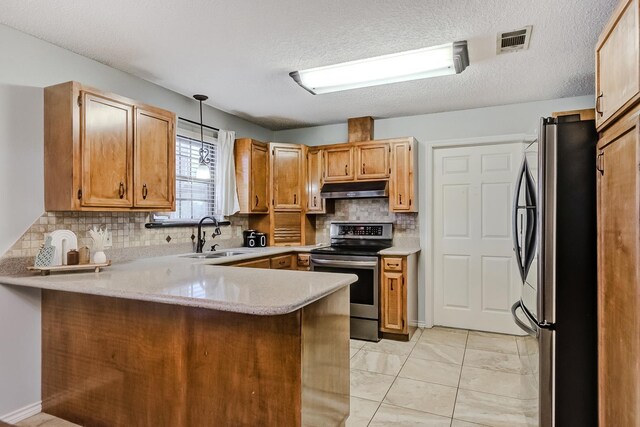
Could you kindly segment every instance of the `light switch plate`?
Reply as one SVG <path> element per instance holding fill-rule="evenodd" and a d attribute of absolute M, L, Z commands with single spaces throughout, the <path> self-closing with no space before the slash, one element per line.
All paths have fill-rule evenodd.
<path fill-rule="evenodd" d="M 112 232 L 108 231 L 110 232 L 107 232 L 107 236 L 104 243 L 104 248 L 111 248 L 112 246 Z"/>

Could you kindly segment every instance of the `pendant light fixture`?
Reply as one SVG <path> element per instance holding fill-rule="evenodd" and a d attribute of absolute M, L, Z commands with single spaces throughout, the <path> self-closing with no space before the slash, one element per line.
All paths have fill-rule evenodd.
<path fill-rule="evenodd" d="M 198 94 L 192 96 L 200 103 L 200 119 L 201 141 L 201 147 L 199 153 L 200 154 L 199 165 L 196 172 L 196 178 L 201 179 L 210 179 L 211 177 L 209 163 L 209 149 L 205 147 L 203 133 L 203 117 L 202 102 L 207 100 L 209 96 Z"/>

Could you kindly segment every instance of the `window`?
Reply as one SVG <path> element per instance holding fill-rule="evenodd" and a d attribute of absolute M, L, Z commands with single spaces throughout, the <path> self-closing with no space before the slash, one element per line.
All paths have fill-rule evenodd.
<path fill-rule="evenodd" d="M 161 221 L 181 221 L 198 219 L 208 215 L 215 215 L 215 184 L 217 153 L 217 132 L 204 128 L 204 137 L 205 145 L 209 150 L 210 179 L 206 180 L 196 178 L 196 172 L 199 165 L 201 144 L 199 126 L 181 121 L 178 124 L 176 144 L 176 212 L 164 213 L 155 215 L 155 219 Z"/>

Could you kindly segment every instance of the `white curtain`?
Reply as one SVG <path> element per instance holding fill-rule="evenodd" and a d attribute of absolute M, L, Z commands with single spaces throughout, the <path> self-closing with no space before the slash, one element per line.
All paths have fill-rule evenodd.
<path fill-rule="evenodd" d="M 216 209 L 216 215 L 221 216 L 230 216 L 240 210 L 237 194 L 234 155 L 235 131 L 220 130 L 218 133 L 218 148 L 217 152 L 218 160 L 216 171 L 216 201 L 215 205 Z"/>

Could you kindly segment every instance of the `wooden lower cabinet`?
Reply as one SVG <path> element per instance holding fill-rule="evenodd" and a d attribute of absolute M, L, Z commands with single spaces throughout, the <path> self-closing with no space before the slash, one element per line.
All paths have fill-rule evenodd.
<path fill-rule="evenodd" d="M 49 290 L 42 290 L 42 411 L 80 425 L 121 427 L 138 426 L 343 426 L 349 413 L 349 288 L 343 288 L 293 312 L 279 315 L 253 315 L 178 305 Z"/>
<path fill-rule="evenodd" d="M 254 260 L 233 264 L 233 266 L 241 267 L 254 268 L 263 268 L 267 269 L 271 268 L 271 263 L 269 258 L 265 258 L 265 259 Z"/>
<path fill-rule="evenodd" d="M 272 257 L 270 260 L 270 269 L 290 269 L 294 266 L 293 259 L 293 254 L 281 255 L 283 256 Z"/>
<path fill-rule="evenodd" d="M 640 426 L 640 120 L 638 116 L 640 106 L 615 123 L 605 132 L 601 134 L 598 146 L 598 169 L 597 177 L 598 193 L 598 308 L 599 408 L 600 426 Z"/>
<path fill-rule="evenodd" d="M 416 328 L 418 312 L 417 289 L 417 253 L 406 256 L 383 257 L 381 261 L 381 274 L 380 297 L 381 315 L 380 330 L 385 337 L 403 340 L 410 340 Z"/>

